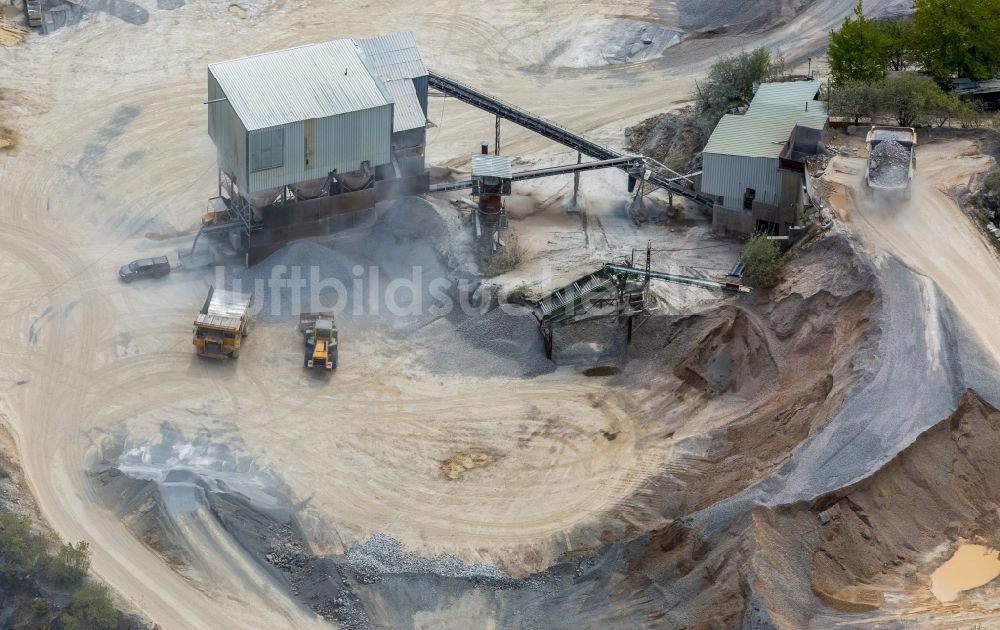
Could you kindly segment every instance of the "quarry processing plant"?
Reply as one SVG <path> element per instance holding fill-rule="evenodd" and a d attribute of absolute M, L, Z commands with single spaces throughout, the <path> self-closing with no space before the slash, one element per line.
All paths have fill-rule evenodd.
<path fill-rule="evenodd" d="M 210 64 L 208 68 L 208 131 L 217 149 L 218 193 L 191 248 L 193 253 L 201 234 L 228 235 L 229 245 L 252 266 L 291 240 L 333 232 L 335 216 L 366 210 L 391 197 L 471 188 L 480 205 L 474 221 L 476 233 L 494 250 L 503 244 L 499 235 L 505 225 L 502 196 L 509 194 L 512 181 L 568 174 L 578 175 L 585 170 L 616 167 L 629 174 L 628 192 L 636 191 L 634 203 L 658 187 L 703 207 L 711 207 L 711 200 L 696 191 L 695 174 L 681 175 L 645 157 L 621 154 L 471 87 L 426 70 L 411 32 L 403 32 L 364 39 L 342 39 Z M 473 160 L 472 180 L 431 185 L 424 161 L 429 88 L 496 115 L 495 157 L 480 154 Z M 509 158 L 499 156 L 499 120 L 507 119 L 579 152 L 576 164 L 514 173 Z M 594 159 L 583 163 L 583 154 Z"/>

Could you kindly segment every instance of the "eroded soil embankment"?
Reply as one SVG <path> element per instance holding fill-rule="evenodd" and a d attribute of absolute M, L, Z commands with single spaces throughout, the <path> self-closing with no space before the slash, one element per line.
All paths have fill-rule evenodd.
<path fill-rule="evenodd" d="M 851 486 L 811 502 L 771 510 L 759 509 L 753 517 L 757 579 L 753 586 L 776 617 L 784 620 L 785 627 L 801 627 L 814 618 L 816 607 L 794 606 L 795 598 L 804 604 L 810 591 L 830 610 L 853 612 L 880 609 L 903 614 L 918 606 L 936 607 L 930 592 L 930 573 L 947 555 L 947 548 L 959 540 L 979 539 L 996 546 L 1000 520 L 997 508 L 1000 503 L 1000 464 L 995 455 L 1000 447 L 1000 412 L 969 390 L 954 413 L 921 435 L 916 441 L 875 474 Z M 961 602 L 970 611 L 990 609 L 989 598 Z M 994 595 L 1000 587 L 985 587 Z M 886 593 L 894 595 L 888 604 Z"/>
<path fill-rule="evenodd" d="M 871 268 L 856 253 L 852 241 L 841 236 L 828 236 L 808 243 L 792 253 L 784 279 L 768 292 L 761 292 L 754 304 L 731 303 L 676 320 L 658 316 L 643 326 L 622 379 L 632 384 L 648 383 L 635 398 L 634 409 L 651 435 L 671 434 L 676 455 L 666 471 L 647 484 L 646 491 L 657 494 L 656 506 L 663 518 L 679 518 L 740 492 L 779 467 L 796 447 L 837 409 L 859 375 L 859 361 L 872 339 L 874 315 L 880 305 Z"/>
<path fill-rule="evenodd" d="M 829 627 L 839 622 L 862 623 L 885 615 L 918 621 L 944 609 L 932 596 L 930 575 L 959 541 L 972 540 L 996 547 L 1000 528 L 1000 493 L 994 480 L 1000 479 L 1000 464 L 994 455 L 1000 447 L 1000 412 L 969 390 L 954 413 L 921 435 L 914 443 L 873 475 L 851 486 L 810 502 L 772 508 L 761 507 L 732 521 L 727 529 L 708 537 L 677 523 L 653 534 L 622 569 L 626 579 L 617 587 L 624 594 L 660 592 L 673 603 L 660 609 L 669 624 L 693 627 L 735 626 L 792 628 Z M 959 597 L 958 606 L 948 606 L 949 614 L 962 614 L 972 621 L 995 615 L 999 584 L 983 586 L 976 597 Z"/>

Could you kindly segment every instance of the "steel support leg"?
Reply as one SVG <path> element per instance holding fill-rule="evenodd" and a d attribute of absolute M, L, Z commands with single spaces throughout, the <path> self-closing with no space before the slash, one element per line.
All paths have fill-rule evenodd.
<path fill-rule="evenodd" d="M 577 207 L 578 203 L 578 193 L 580 177 L 579 171 L 574 171 L 574 185 L 573 192 L 572 207 Z M 577 160 L 577 164 L 581 164 L 582 160 L 582 153 L 578 151 Z"/>
<path fill-rule="evenodd" d="M 497 115 L 495 125 L 495 155 L 499 155 L 500 151 L 500 131 L 501 119 L 499 115 Z"/>

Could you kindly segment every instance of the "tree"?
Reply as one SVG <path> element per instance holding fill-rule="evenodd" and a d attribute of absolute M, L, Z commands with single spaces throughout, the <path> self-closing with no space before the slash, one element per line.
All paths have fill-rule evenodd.
<path fill-rule="evenodd" d="M 0 513 L 0 571 L 7 573 L 30 572 L 40 565 L 42 561 L 47 559 L 48 540 L 45 536 L 36 534 L 31 531 L 31 521 L 28 517 L 20 516 L 10 513 Z"/>
<path fill-rule="evenodd" d="M 777 78 L 784 73 L 784 60 L 779 56 L 775 57 L 765 48 L 758 48 L 748 53 L 744 51 L 738 54 L 724 56 L 713 64 L 705 81 L 697 84 L 695 93 L 697 125 L 705 136 L 709 136 L 723 115 L 737 108 L 747 106 L 753 98 L 755 84 Z"/>
<path fill-rule="evenodd" d="M 917 126 L 929 122 L 940 105 L 944 96 L 938 85 L 929 77 L 913 73 L 902 73 L 887 79 L 881 89 L 879 109 L 895 118 L 900 126 Z"/>
<path fill-rule="evenodd" d="M 1000 66 L 1000 0 L 915 0 L 913 43 L 915 51 L 925 70 L 942 80 L 957 76 L 975 79 L 989 79 Z"/>
<path fill-rule="evenodd" d="M 873 119 L 878 112 L 880 90 L 879 86 L 859 81 L 850 81 L 832 90 L 829 100 L 829 111 L 832 116 L 853 119 L 855 126 L 859 124 L 861 119 Z"/>
<path fill-rule="evenodd" d="M 80 588 L 74 595 L 71 611 L 62 615 L 60 619 L 65 630 L 115 630 L 117 626 L 117 612 L 110 598 L 108 587 L 101 584 L 89 584 Z"/>
<path fill-rule="evenodd" d="M 71 543 L 63 544 L 50 564 L 49 571 L 54 579 L 61 582 L 72 583 L 83 579 L 89 570 L 90 564 L 90 552 L 88 543 L 81 541 L 75 546 Z"/>
<path fill-rule="evenodd" d="M 831 71 L 835 84 L 842 85 L 851 81 L 858 81 L 872 83 L 882 79 L 886 68 L 889 64 L 889 47 L 885 34 L 876 21 L 864 16 L 862 0 L 858 0 L 854 10 L 854 18 L 846 17 L 840 29 L 831 33 L 830 43 L 828 53 Z"/>
<path fill-rule="evenodd" d="M 777 245 L 763 234 L 756 234 L 750 240 L 745 247 L 741 258 L 745 264 L 744 275 L 751 285 L 757 287 L 766 287 L 773 283 L 780 264 L 780 251 Z"/>
<path fill-rule="evenodd" d="M 913 21 L 908 18 L 892 18 L 877 21 L 876 26 L 879 33 L 881 34 L 884 54 L 887 59 L 888 69 L 896 72 L 905 70 L 911 62 L 913 33 Z"/>

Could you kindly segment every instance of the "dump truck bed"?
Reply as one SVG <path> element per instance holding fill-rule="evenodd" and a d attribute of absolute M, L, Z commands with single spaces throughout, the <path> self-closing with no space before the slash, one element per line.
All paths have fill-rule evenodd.
<path fill-rule="evenodd" d="M 866 137 L 868 148 L 868 157 L 866 169 L 866 182 L 871 188 L 892 189 L 904 189 L 908 187 L 913 175 L 915 164 L 916 131 L 912 128 L 902 127 L 872 126 Z"/>
<path fill-rule="evenodd" d="M 252 301 L 252 295 L 244 294 L 226 290 L 216 289 L 210 293 L 205 305 L 195 321 L 196 325 L 225 330 L 237 330 L 242 327 Z"/>

